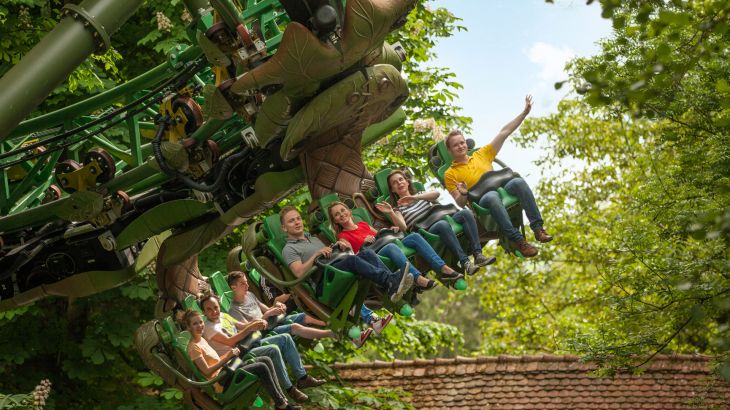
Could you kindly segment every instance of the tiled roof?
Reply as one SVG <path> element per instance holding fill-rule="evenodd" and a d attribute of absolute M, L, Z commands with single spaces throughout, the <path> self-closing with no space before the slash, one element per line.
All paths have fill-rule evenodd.
<path fill-rule="evenodd" d="M 462 357 L 447 359 L 335 364 L 340 377 L 354 386 L 367 389 L 382 387 L 401 389 L 413 394 L 408 400 L 418 409 L 689 409 L 730 409 L 730 383 L 718 379 L 710 373 L 710 359 L 705 356 L 677 355 L 656 357 L 640 376 L 621 372 L 613 377 L 596 377 L 590 373 L 597 367 L 588 363 L 580 363 L 577 356 L 541 356 Z"/>

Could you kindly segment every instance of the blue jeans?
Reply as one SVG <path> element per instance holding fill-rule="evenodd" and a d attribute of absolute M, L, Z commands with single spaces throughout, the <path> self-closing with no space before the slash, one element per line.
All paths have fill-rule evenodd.
<path fill-rule="evenodd" d="M 305 313 L 298 313 L 296 314 L 292 314 L 285 317 L 285 321 L 291 322 L 292 323 L 283 324 L 276 327 L 271 331 L 277 334 L 281 334 L 284 333 L 291 334 L 291 328 L 293 323 L 301 324 L 305 323 L 304 322 Z"/>
<path fill-rule="evenodd" d="M 272 344 L 272 345 L 259 346 L 250 350 L 250 353 L 258 357 L 269 357 L 273 364 L 279 384 L 286 390 L 292 387 L 292 383 L 287 373 L 286 366 L 284 363 L 281 352 L 277 346 Z"/>
<path fill-rule="evenodd" d="M 449 251 L 457 257 L 462 266 L 468 260 L 468 256 L 462 248 L 450 224 L 444 220 L 440 220 L 429 227 L 428 232 L 434 234 L 438 235 L 440 239 Z M 464 208 L 453 215 L 453 219 L 458 223 L 462 224 L 466 236 L 472 249 L 472 253 L 481 253 L 481 245 L 478 234 L 478 228 L 474 217 L 470 209 Z"/>
<path fill-rule="evenodd" d="M 483 195 L 478 204 L 483 207 L 488 209 L 498 225 L 508 239 L 515 242 L 524 239 L 519 230 L 512 225 L 508 214 L 497 191 L 490 191 Z M 507 192 L 517 197 L 530 222 L 530 226 L 533 231 L 542 227 L 543 222 L 533 194 L 530 188 L 522 178 L 514 178 L 507 183 L 504 188 Z"/>
<path fill-rule="evenodd" d="M 418 233 L 409 233 L 402 241 L 403 244 L 408 247 L 416 250 L 417 254 L 423 258 L 436 273 L 440 273 L 442 269 L 446 264 L 438 255 L 426 240 Z"/>
<path fill-rule="evenodd" d="M 405 265 L 406 265 L 407 259 L 400 248 L 394 243 L 389 243 L 382 248 L 378 251 L 378 255 L 384 256 L 389 258 L 394 264 L 396 266 L 402 270 Z M 421 274 L 414 266 L 412 263 L 409 267 L 409 271 L 416 280 Z"/>
<path fill-rule="evenodd" d="M 332 264 L 335 268 L 353 273 L 371 281 L 378 285 L 382 286 L 388 294 L 392 294 L 396 290 L 400 280 L 400 275 L 390 271 L 386 265 L 382 262 L 375 252 L 369 249 L 365 249 L 360 251 L 357 255 L 347 257 Z"/>
<path fill-rule="evenodd" d="M 306 371 L 304 368 L 301 358 L 292 338 L 289 334 L 280 334 L 272 336 L 266 337 L 261 340 L 262 347 L 268 347 L 267 345 L 275 345 L 281 353 L 280 355 L 291 368 L 296 380 L 306 376 Z M 277 368 L 277 376 L 280 376 L 279 371 Z"/>
<path fill-rule="evenodd" d="M 373 318 L 374 312 L 370 309 L 364 304 L 361 307 L 360 314 L 362 319 L 364 323 L 369 324 L 371 323 Z"/>

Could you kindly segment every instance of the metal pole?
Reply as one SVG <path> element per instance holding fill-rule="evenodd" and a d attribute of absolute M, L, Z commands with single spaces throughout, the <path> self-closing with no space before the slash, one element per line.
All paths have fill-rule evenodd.
<path fill-rule="evenodd" d="M 78 5 L 68 4 L 63 7 L 66 17 L 11 69 L 0 80 L 0 122 L 0 141 L 4 140 L 21 120 L 34 110 L 51 92 L 62 81 L 93 52 L 106 50 L 110 44 L 109 36 L 118 30 L 123 23 L 141 6 L 144 0 L 87 0 Z"/>

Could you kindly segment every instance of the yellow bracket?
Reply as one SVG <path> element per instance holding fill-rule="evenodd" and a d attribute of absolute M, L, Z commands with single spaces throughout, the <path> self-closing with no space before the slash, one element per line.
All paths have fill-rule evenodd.
<path fill-rule="evenodd" d="M 67 173 L 57 174 L 58 181 L 60 182 L 62 188 L 66 190 L 77 191 L 85 191 L 96 186 L 98 177 L 104 172 L 100 164 L 95 160 L 91 160 L 90 162 L 79 169 Z"/>

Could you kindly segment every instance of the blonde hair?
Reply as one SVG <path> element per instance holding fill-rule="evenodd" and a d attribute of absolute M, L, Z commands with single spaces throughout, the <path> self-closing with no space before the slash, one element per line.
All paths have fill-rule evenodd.
<path fill-rule="evenodd" d="M 342 205 L 349 210 L 351 209 L 343 202 L 339 201 L 334 201 L 328 205 L 327 211 L 330 222 L 330 225 L 332 229 L 336 235 L 342 232 L 343 228 L 342 226 L 334 222 L 334 220 L 332 214 L 332 208 L 338 205 Z"/>

